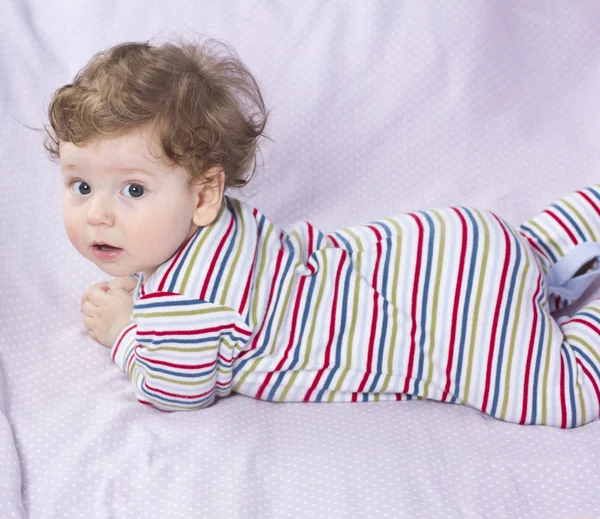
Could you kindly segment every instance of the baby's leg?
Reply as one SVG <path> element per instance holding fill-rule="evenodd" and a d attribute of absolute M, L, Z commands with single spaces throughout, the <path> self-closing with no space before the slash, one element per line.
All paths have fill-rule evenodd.
<path fill-rule="evenodd" d="M 563 198 L 520 227 L 520 231 L 532 247 L 546 276 L 548 299 L 551 311 L 565 307 L 579 298 L 583 292 L 600 272 L 600 265 L 598 261 L 600 254 L 600 184 L 576 192 Z"/>
<path fill-rule="evenodd" d="M 574 316 L 559 325 L 564 336 L 560 349 L 560 355 L 555 362 L 546 362 L 538 374 L 542 389 L 541 394 L 536 395 L 541 413 L 534 417 L 530 406 L 529 410 L 531 422 L 559 426 L 563 428 L 579 426 L 598 419 L 600 412 L 600 300 L 595 300 L 577 312 Z"/>

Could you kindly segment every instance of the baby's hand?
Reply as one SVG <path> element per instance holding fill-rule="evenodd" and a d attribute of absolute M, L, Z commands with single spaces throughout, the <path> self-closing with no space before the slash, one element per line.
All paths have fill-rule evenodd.
<path fill-rule="evenodd" d="M 137 279 L 132 276 L 125 276 L 123 277 L 117 277 L 112 279 L 108 284 L 109 289 L 114 289 L 121 288 L 130 293 L 132 295 L 137 285 Z"/>
<path fill-rule="evenodd" d="M 126 276 L 122 277 L 113 278 L 110 282 L 103 281 L 90 286 L 86 291 L 82 297 L 80 307 L 81 311 L 84 303 L 89 299 L 89 295 L 92 290 L 96 288 L 100 288 L 106 292 L 113 289 L 121 288 L 133 295 L 133 293 L 137 284 L 137 280 L 132 276 Z"/>
<path fill-rule="evenodd" d="M 84 323 L 91 337 L 101 344 L 110 348 L 123 328 L 129 323 L 133 307 L 133 295 L 123 288 L 109 288 L 107 284 L 100 283 L 91 287 L 86 293 L 87 299 L 81 304 L 81 310 L 84 316 Z"/>

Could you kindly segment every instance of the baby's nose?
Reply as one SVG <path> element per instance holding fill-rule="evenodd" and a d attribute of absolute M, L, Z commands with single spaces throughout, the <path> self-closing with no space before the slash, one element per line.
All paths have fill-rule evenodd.
<path fill-rule="evenodd" d="M 99 196 L 94 196 L 88 201 L 87 222 L 91 225 L 112 225 L 114 221 L 114 212 L 111 203 L 103 197 Z"/>

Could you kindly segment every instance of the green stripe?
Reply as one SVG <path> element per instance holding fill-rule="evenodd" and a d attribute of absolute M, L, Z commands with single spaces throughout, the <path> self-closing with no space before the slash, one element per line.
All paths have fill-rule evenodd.
<path fill-rule="evenodd" d="M 427 399 L 429 392 L 429 387 L 433 379 L 434 360 L 434 354 L 436 342 L 436 336 L 437 320 L 435 316 L 439 307 L 439 297 L 443 268 L 443 264 L 445 249 L 445 240 L 446 228 L 445 223 L 441 215 L 437 211 L 432 210 L 439 224 L 439 232 L 436 232 L 440 238 L 438 250 L 439 250 L 434 282 L 434 290 L 431 305 L 433 318 L 430 319 L 431 325 L 430 342 L 428 350 L 428 369 L 425 381 L 423 387 L 423 397 Z"/>
<path fill-rule="evenodd" d="M 215 229 L 216 225 L 212 224 L 205 228 L 200 239 L 196 245 L 195 244 L 194 250 L 188 262 L 188 267 L 185 272 L 181 283 L 180 290 L 183 294 L 185 292 L 189 279 L 191 272 L 195 270 L 196 263 L 196 259 L 203 245 L 207 238 Z M 220 209 L 214 222 L 217 222 L 225 209 L 225 204 L 223 204 Z"/>
<path fill-rule="evenodd" d="M 462 401 L 466 403 L 469 402 L 468 398 L 471 382 L 478 323 L 479 323 L 479 314 L 481 307 L 481 303 L 484 285 L 486 285 L 485 280 L 485 276 L 489 259 L 488 255 L 489 249 L 489 229 L 488 225 L 480 211 L 474 210 L 480 220 L 480 224 L 479 228 L 483 231 L 483 245 L 479 251 L 481 269 L 477 283 L 477 292 L 475 302 L 473 306 L 473 315 L 471 323 L 471 338 L 467 360 L 467 367 Z"/>
<path fill-rule="evenodd" d="M 354 296 L 352 300 L 352 307 L 348 313 L 351 320 L 349 334 L 345 347 L 346 355 L 345 364 L 343 361 L 341 366 L 346 366 L 340 373 L 337 382 L 328 397 L 328 401 L 332 402 L 335 397 L 335 392 L 343 390 L 343 383 L 352 366 L 354 347 L 354 338 L 357 320 L 355 316 L 360 309 L 359 306 L 359 297 L 362 277 L 354 272 Z M 356 260 L 356 270 L 360 273 L 362 254 L 361 252 L 357 252 L 355 256 Z"/>
<path fill-rule="evenodd" d="M 512 324 L 512 331 L 509 344 L 509 349 L 506 361 L 506 368 L 502 377 L 505 382 L 503 401 L 499 417 L 501 420 L 505 420 L 506 413 L 508 404 L 511 381 L 511 374 L 516 343 L 516 337 L 521 315 L 521 307 L 524 299 L 523 296 L 525 285 L 525 281 L 531 264 L 529 258 L 526 258 L 525 267 L 520 276 L 521 281 L 517 301 L 517 305 L 515 311 L 510 313 L 516 318 Z"/>
<path fill-rule="evenodd" d="M 534 220 L 532 220 L 528 223 L 533 227 L 535 227 L 539 234 L 543 235 L 545 239 L 544 242 L 546 245 L 554 247 L 555 251 L 559 257 L 563 257 L 564 253 L 562 249 L 558 243 L 553 239 L 547 231 Z"/>
<path fill-rule="evenodd" d="M 158 346 L 153 348 L 144 345 L 144 350 L 149 352 L 164 351 L 168 351 L 186 353 L 201 353 L 213 351 L 225 347 L 227 351 L 231 352 L 237 349 L 241 349 L 237 341 L 231 343 L 228 338 L 221 336 L 218 341 L 219 344 L 215 344 L 211 346 L 207 346 L 195 348 L 190 348 L 174 346 Z"/>
<path fill-rule="evenodd" d="M 218 349 L 219 345 L 217 344 L 210 346 L 195 348 L 190 348 L 172 347 L 158 346 L 153 348 L 147 347 L 144 343 L 144 350 L 150 352 L 164 351 L 168 351 L 186 353 L 203 353 L 213 351 Z"/>
<path fill-rule="evenodd" d="M 381 388 L 381 393 L 386 393 L 395 369 L 394 363 L 398 361 L 395 358 L 395 350 L 398 343 L 397 339 L 398 321 L 400 318 L 397 302 L 398 289 L 399 285 L 399 273 L 402 254 L 402 242 L 403 236 L 401 227 L 396 220 L 390 219 L 384 220 L 392 225 L 396 230 L 397 246 L 396 260 L 394 263 L 394 268 L 392 281 L 390 301 L 394 309 L 391 334 L 387 335 L 390 339 L 390 346 L 388 356 L 387 369 L 387 373 L 383 381 Z"/>
<path fill-rule="evenodd" d="M 153 373 L 147 376 L 151 380 L 159 380 L 168 383 L 173 386 L 185 386 L 190 387 L 195 386 L 199 386 L 207 384 L 214 380 L 216 377 L 216 372 L 213 372 L 210 377 L 206 377 L 199 380 L 197 379 L 193 380 L 181 379 L 174 379 L 167 377 L 162 376 L 158 376 Z M 230 371 L 224 371 L 218 370 L 224 374 L 230 373 Z M 144 368 L 139 368 L 142 370 Z"/>
<path fill-rule="evenodd" d="M 274 230 L 274 225 L 269 224 L 264 235 L 260 258 L 260 262 L 257 274 L 254 278 L 255 282 L 255 286 L 253 292 L 253 297 L 251 306 L 252 308 L 252 329 L 258 325 L 258 320 L 257 313 L 259 305 L 259 298 L 262 297 L 262 293 L 260 289 L 262 281 L 265 279 L 264 274 L 266 269 L 267 257 L 267 250 L 269 247 L 271 240 L 271 236 Z"/>
<path fill-rule="evenodd" d="M 275 314 L 274 316 L 278 321 L 274 328 L 275 329 L 273 337 L 270 341 L 272 345 L 270 350 L 264 353 L 264 357 L 272 355 L 277 347 L 277 336 L 281 333 L 284 316 L 286 315 L 286 310 L 290 304 L 290 296 L 294 283 L 287 283 L 287 289 L 282 303 L 280 303 L 276 308 L 274 303 L 272 315 Z M 259 357 L 252 362 L 249 367 L 245 368 L 245 372 L 243 374 L 235 384 L 234 390 L 237 390 L 245 381 L 249 374 L 255 370 L 263 359 Z M 268 313 L 265 317 L 266 322 L 269 318 Z M 281 283 L 284 279 L 280 277 Z M 277 282 L 277 278 L 273 282 Z M 259 274 L 259 279 L 261 278 Z"/>
<path fill-rule="evenodd" d="M 280 400 L 285 400 L 289 391 L 292 387 L 297 376 L 300 371 L 304 371 L 311 358 L 315 328 L 317 320 L 314 316 L 311 320 L 310 328 L 308 337 L 306 339 L 304 351 L 304 358 L 300 368 L 295 368 L 281 394 Z M 319 310 L 325 290 L 327 275 L 323 274 L 321 277 L 321 283 L 318 291 L 316 303 L 312 307 Z M 327 258 L 326 254 L 323 254 L 323 265 L 321 272 L 327 272 Z M 306 304 L 310 303 L 308 300 Z"/>
<path fill-rule="evenodd" d="M 245 244 L 245 233 L 246 235 L 245 221 L 242 215 L 241 203 L 235 199 L 229 199 L 233 201 L 235 208 L 235 214 L 240 215 L 238 219 L 240 232 L 233 247 L 236 249 L 236 253 L 232 261 L 227 264 L 227 268 L 229 273 L 225 282 L 219 285 L 221 292 L 220 304 L 224 305 L 228 302 L 228 297 L 232 283 L 233 276 L 238 274 L 237 269 L 240 256 Z M 239 293 L 243 294 L 244 286 L 240 286 L 236 283 L 234 290 Z"/>
<path fill-rule="evenodd" d="M 197 315 L 203 315 L 225 313 L 230 310 L 224 310 L 223 307 L 212 307 L 191 310 L 170 311 L 162 312 L 158 311 L 154 312 L 151 309 L 143 312 L 137 312 L 133 313 L 133 317 L 138 318 L 151 319 L 157 317 L 175 317 Z"/>
<path fill-rule="evenodd" d="M 138 389 L 140 385 L 140 379 L 143 375 L 139 370 L 135 379 L 134 385 L 139 392 L 141 397 L 150 401 L 154 403 L 156 407 L 165 407 L 176 410 L 185 410 L 198 409 L 203 408 L 200 406 L 194 407 L 177 405 L 172 403 L 164 402 L 155 398 L 153 398 L 143 393 Z"/>
<path fill-rule="evenodd" d="M 591 237 L 591 241 L 598 241 L 596 236 L 593 230 L 587 221 L 588 218 L 583 216 L 578 209 L 571 204 L 568 200 L 565 199 L 561 201 L 568 207 L 572 213 L 576 215 L 579 221 L 579 223 L 585 227 L 587 231 L 589 236 Z"/>
<path fill-rule="evenodd" d="M 550 370 L 551 349 L 546 347 L 546 360 L 544 368 L 543 380 L 542 393 L 542 412 L 540 424 L 545 425 L 547 422 L 547 400 L 548 396 L 547 393 L 549 372 Z M 552 344 L 552 337 L 554 325 L 553 327 L 552 323 L 549 327 L 549 331 L 548 344 Z M 559 359 L 560 357 L 560 351 L 559 353 Z"/>

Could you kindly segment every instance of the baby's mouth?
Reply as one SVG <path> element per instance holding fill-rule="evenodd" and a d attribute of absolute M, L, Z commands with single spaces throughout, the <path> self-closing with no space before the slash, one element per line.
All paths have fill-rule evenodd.
<path fill-rule="evenodd" d="M 112 246 L 107 244 L 101 243 L 92 243 L 92 250 L 93 254 L 99 261 L 113 261 L 120 257 L 120 256 L 123 251 L 123 249 Z"/>
<path fill-rule="evenodd" d="M 114 247 L 110 245 L 106 244 L 94 244 L 93 247 L 94 248 L 98 250 L 107 251 L 112 251 L 121 250 L 120 248 Z"/>

